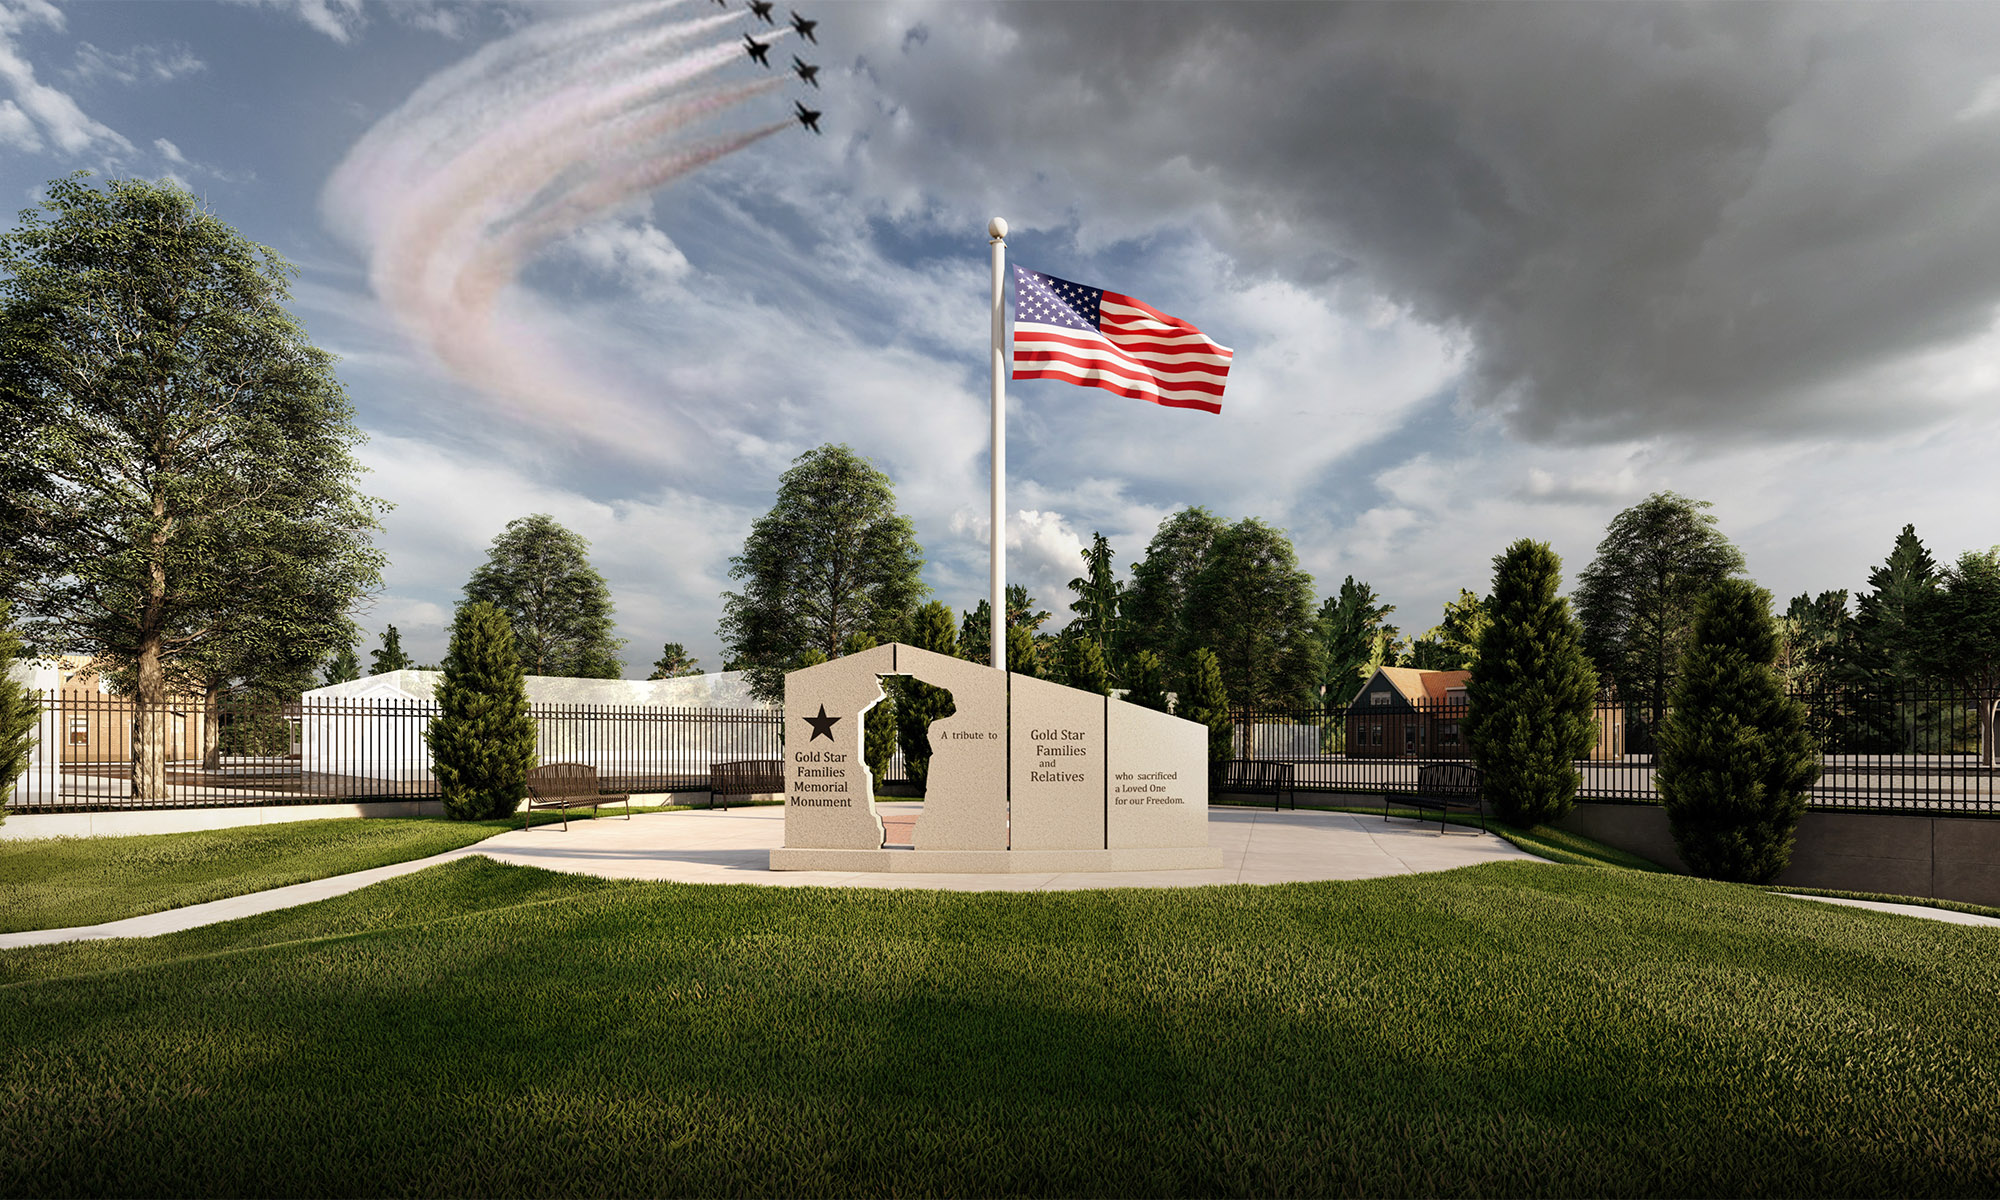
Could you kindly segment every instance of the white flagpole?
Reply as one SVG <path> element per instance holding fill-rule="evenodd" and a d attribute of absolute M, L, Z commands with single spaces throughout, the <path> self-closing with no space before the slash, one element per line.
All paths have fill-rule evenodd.
<path fill-rule="evenodd" d="M 991 665 L 997 669 L 1007 669 L 1004 525 L 1005 439 L 1004 427 L 1006 366 L 1004 344 L 1004 276 L 1006 220 L 996 217 L 990 221 L 988 229 L 992 251 L 991 386 L 992 422 L 991 455 L 990 606 Z"/>

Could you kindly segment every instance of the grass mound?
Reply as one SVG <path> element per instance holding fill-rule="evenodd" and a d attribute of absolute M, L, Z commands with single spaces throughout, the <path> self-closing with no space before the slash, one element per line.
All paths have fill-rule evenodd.
<path fill-rule="evenodd" d="M 1990 1194 L 2000 1189 L 2000 1025 L 1990 1019 L 2000 973 L 1995 933 L 1823 906 L 1681 877 L 1524 862 L 1352 883 L 1012 894 L 699 886 L 586 880 L 470 859 L 311 906 L 144 942 L 68 945 L 0 953 L 0 1193 L 595 1194 Z"/>

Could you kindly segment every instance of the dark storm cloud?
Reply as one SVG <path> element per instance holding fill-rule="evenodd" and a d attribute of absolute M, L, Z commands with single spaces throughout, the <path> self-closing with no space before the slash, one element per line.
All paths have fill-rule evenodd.
<path fill-rule="evenodd" d="M 894 179 L 968 207 L 996 204 L 1094 243 L 1194 222 L 1248 273 L 1272 273 L 1359 299 L 1379 293 L 1469 341 L 1467 398 L 1508 413 L 1517 432 L 1538 440 L 1589 441 L 1681 433 L 1731 439 L 1852 433 L 1941 419 L 1993 396 L 1987 364 L 2000 275 L 2000 6 L 1236 5 L 1030 4 L 1004 8 L 910 10 L 903 29 L 882 29 L 872 72 L 887 112 L 854 152 L 896 202 Z"/>

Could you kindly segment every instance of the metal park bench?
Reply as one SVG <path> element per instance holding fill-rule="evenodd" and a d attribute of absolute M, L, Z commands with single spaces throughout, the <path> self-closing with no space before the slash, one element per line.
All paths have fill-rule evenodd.
<path fill-rule="evenodd" d="M 527 773 L 526 828 L 531 828 L 533 811 L 543 809 L 562 809 L 563 829 L 567 831 L 567 811 L 572 808 L 599 808 L 606 803 L 623 802 L 626 807 L 626 820 L 631 816 L 629 794 L 600 794 L 596 767 L 585 764 L 563 763 L 534 767 Z"/>
<path fill-rule="evenodd" d="M 1234 792 L 1272 795 L 1274 810 L 1279 808 L 1281 799 L 1288 797 L 1294 810 L 1296 806 L 1294 786 L 1294 764 L 1287 761 L 1248 759 L 1230 759 L 1216 763 L 1212 776 L 1211 787 L 1214 792 Z"/>
<path fill-rule="evenodd" d="M 1403 802 L 1411 807 L 1438 811 L 1441 833 L 1445 832 L 1447 814 L 1452 811 L 1475 811 L 1479 814 L 1481 832 L 1486 830 L 1486 815 L 1478 769 L 1462 763 L 1435 763 L 1422 766 L 1418 770 L 1416 794 L 1401 796 L 1384 795 L 1384 817 L 1389 819 L 1391 802 Z"/>
<path fill-rule="evenodd" d="M 730 796 L 765 794 L 782 794 L 785 790 L 784 763 L 776 759 L 757 759 L 710 764 L 710 807 L 714 808 L 718 798 L 725 799 Z"/>

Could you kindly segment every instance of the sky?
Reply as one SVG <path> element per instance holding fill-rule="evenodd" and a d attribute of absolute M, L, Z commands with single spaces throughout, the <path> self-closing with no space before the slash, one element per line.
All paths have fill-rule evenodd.
<path fill-rule="evenodd" d="M 363 491 L 384 499 L 385 586 L 357 616 L 371 650 L 391 622 L 419 662 L 441 659 L 452 605 L 508 520 L 542 511 L 584 536 L 612 592 L 630 678 L 677 640 L 713 671 L 730 560 L 800 453 L 843 442 L 887 472 L 924 549 L 931 594 L 963 612 L 989 593 L 989 218 L 1008 220 L 1010 262 L 1129 295 L 1192 322 L 1236 353 L 1220 415 L 1170 409 L 1045 379 L 1007 385 L 1007 569 L 1062 623 L 1093 532 L 1107 536 L 1124 577 L 1164 518 L 1189 504 L 1285 529 L 1323 598 L 1352 575 L 1390 602 L 1406 635 L 1426 630 L 1460 589 L 1488 590 L 1493 558 L 1522 536 L 1552 544 L 1571 587 L 1618 511 L 1660 490 L 1701 499 L 1779 605 L 1798 593 L 1861 588 L 1908 523 L 1942 561 L 2000 540 L 2000 5 L 821 3 L 801 4 L 818 42 L 758 21 L 738 0 L 606 4 L 348 0 L 0 2 L 0 196 L 24 210 L 70 171 L 180 181 L 222 219 L 298 267 L 290 309 L 338 367 L 362 432 Z M 744 32 L 774 35 L 768 71 L 739 52 Z M 795 99 L 823 112 L 819 138 L 788 120 Z M 817 90 L 787 72 L 793 53 L 820 65 Z"/>

